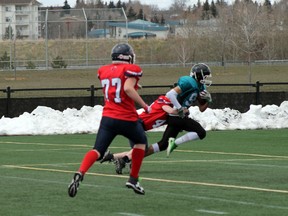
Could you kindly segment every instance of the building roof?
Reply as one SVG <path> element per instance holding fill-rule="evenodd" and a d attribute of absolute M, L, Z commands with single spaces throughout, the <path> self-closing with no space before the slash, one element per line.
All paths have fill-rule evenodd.
<path fill-rule="evenodd" d="M 131 29 L 145 30 L 152 31 L 167 31 L 168 29 L 168 27 L 166 26 L 162 26 L 156 23 L 154 23 L 147 21 L 139 19 L 137 19 L 137 20 L 129 22 L 128 21 L 127 27 Z M 126 22 L 109 22 L 109 26 L 119 27 L 126 28 Z"/>
<path fill-rule="evenodd" d="M 0 5 L 6 5 L 4 4 L 9 5 L 7 4 L 11 5 L 12 3 L 12 5 L 19 4 L 28 4 L 32 3 L 37 4 L 41 4 L 35 0 L 0 0 Z"/>

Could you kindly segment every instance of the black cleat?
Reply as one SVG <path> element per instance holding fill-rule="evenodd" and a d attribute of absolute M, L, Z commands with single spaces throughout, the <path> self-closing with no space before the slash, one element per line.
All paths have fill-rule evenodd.
<path fill-rule="evenodd" d="M 110 162 L 114 161 L 114 155 L 109 151 L 111 150 L 107 150 L 104 155 L 102 159 L 101 158 L 100 163 L 106 162 L 106 161 Z"/>
<path fill-rule="evenodd" d="M 114 161 L 115 166 L 115 170 L 117 174 L 122 174 L 122 170 L 125 168 L 126 164 L 124 160 L 122 159 L 124 158 L 116 158 Z"/>
<path fill-rule="evenodd" d="M 141 195 L 145 195 L 145 192 L 143 187 L 141 187 L 139 181 L 134 179 L 135 178 L 130 177 L 128 181 L 126 183 L 126 187 L 134 190 L 134 192 Z"/>
<path fill-rule="evenodd" d="M 68 187 L 68 195 L 71 197 L 75 197 L 77 193 L 78 188 L 81 180 L 82 182 L 83 180 L 83 174 L 80 172 L 76 172 L 74 175 L 73 179 L 72 180 L 72 181 Z"/>

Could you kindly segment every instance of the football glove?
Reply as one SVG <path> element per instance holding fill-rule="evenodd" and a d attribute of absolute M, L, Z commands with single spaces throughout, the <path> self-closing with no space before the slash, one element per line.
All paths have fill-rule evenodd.
<path fill-rule="evenodd" d="M 212 101 L 212 98 L 210 93 L 206 90 L 204 90 L 199 93 L 201 99 L 205 100 L 209 103 L 213 102 Z"/>
<path fill-rule="evenodd" d="M 189 110 L 185 107 L 180 107 L 182 108 L 178 109 L 178 115 L 180 118 L 184 118 L 188 116 L 189 116 Z"/>
<path fill-rule="evenodd" d="M 142 109 L 144 109 L 146 113 L 150 113 L 151 111 L 151 107 L 146 104 L 144 108 Z"/>

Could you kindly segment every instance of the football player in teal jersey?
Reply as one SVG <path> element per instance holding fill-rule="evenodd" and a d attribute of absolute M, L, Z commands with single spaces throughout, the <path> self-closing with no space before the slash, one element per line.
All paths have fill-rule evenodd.
<path fill-rule="evenodd" d="M 204 63 L 200 63 L 194 65 L 191 69 L 190 76 L 184 76 L 180 77 L 175 87 L 169 91 L 166 95 L 171 101 L 180 114 L 183 111 L 182 117 L 169 115 L 167 122 L 167 127 L 163 135 L 162 140 L 158 143 L 159 147 L 161 144 L 161 150 L 167 149 L 167 157 L 179 145 L 192 140 L 204 139 L 206 136 L 206 132 L 204 128 L 196 121 L 188 117 L 188 108 L 198 101 L 199 105 L 199 109 L 202 113 L 207 109 L 212 100 L 211 94 L 207 91 L 206 86 L 210 86 L 212 82 L 206 79 L 212 76 L 210 68 Z M 175 140 L 176 136 L 183 130 L 188 132 Z"/>

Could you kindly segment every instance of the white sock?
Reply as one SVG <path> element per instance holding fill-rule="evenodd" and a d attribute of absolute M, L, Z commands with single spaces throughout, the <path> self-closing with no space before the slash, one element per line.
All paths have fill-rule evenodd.
<path fill-rule="evenodd" d="M 156 143 L 152 144 L 152 145 L 154 153 L 159 152 L 160 151 L 158 143 Z"/>
<path fill-rule="evenodd" d="M 198 134 L 195 132 L 187 132 L 187 133 L 180 137 L 175 140 L 175 144 L 178 145 L 182 144 L 191 140 L 198 140 L 199 138 Z"/>

